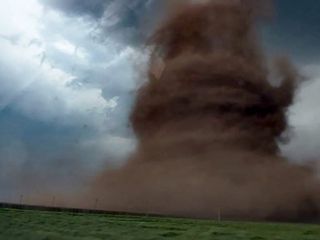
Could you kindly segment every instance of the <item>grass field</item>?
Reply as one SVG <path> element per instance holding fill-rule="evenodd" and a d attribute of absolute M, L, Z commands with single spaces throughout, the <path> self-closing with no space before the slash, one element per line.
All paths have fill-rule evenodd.
<path fill-rule="evenodd" d="M 0 209 L 0 240 L 9 240 L 13 239 L 18 240 L 26 239 L 35 240 L 63 239 L 67 240 L 80 239 L 87 240 L 102 239 L 111 240 L 115 239 L 124 240 L 148 240 L 166 239 L 183 240 L 207 240 L 211 239 L 216 240 L 320 240 L 320 225 L 276 224 L 248 223 L 234 222 L 217 222 L 205 220 L 196 220 L 165 218 L 148 217 L 107 215 L 59 212 L 50 212 L 26 210 Z"/>

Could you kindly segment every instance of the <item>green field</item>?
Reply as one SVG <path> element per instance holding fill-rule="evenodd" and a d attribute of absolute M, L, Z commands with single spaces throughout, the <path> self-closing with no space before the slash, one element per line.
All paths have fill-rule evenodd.
<path fill-rule="evenodd" d="M 37 240 L 62 239 L 79 239 L 92 240 L 96 239 L 143 240 L 171 239 L 196 240 L 206 240 L 210 239 L 217 240 L 320 240 L 320 226 L 316 225 L 294 224 L 273 224 L 230 222 L 223 222 L 219 223 L 214 221 L 148 217 L 104 215 L 92 214 L 80 214 L 61 212 L 49 212 L 24 210 L 0 209 L 0 240 L 9 240 L 13 239 L 18 240 L 24 239 Z"/>

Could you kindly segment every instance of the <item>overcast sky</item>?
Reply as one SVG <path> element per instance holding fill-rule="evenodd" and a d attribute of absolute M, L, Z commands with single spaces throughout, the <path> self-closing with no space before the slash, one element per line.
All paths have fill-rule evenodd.
<path fill-rule="evenodd" d="M 35 182 L 49 185 L 53 179 L 62 183 L 76 184 L 84 175 L 89 175 L 104 167 L 113 167 L 122 163 L 135 144 L 127 119 L 132 104 L 141 66 L 146 62 L 146 56 L 142 53 L 141 46 L 153 27 L 156 17 L 160 12 L 160 1 L 151 0 L 1 0 L 0 5 L 0 171 L 0 198 L 15 198 L 22 181 L 30 182 L 34 186 Z M 283 146 L 283 153 L 293 161 L 302 161 L 312 159 L 319 159 L 320 147 L 320 109 L 317 105 L 320 101 L 320 13 L 320 2 L 316 0 L 297 1 L 287 0 L 277 0 L 276 20 L 264 31 L 264 44 L 270 54 L 286 54 L 291 56 L 301 71 L 312 79 L 299 90 L 296 103 L 290 110 L 290 119 L 293 135 L 290 145 Z"/>

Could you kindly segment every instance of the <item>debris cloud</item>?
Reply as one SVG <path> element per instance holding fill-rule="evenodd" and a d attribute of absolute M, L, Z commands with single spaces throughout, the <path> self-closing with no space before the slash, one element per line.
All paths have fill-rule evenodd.
<path fill-rule="evenodd" d="M 320 206 L 319 183 L 310 168 L 291 164 L 281 156 L 278 145 L 288 128 L 287 119 L 287 109 L 293 103 L 296 89 L 301 78 L 288 59 L 280 58 L 272 64 L 265 58 L 259 43 L 257 28 L 262 20 L 271 15 L 265 1 L 256 1 L 208 0 L 206 1 L 177 1 L 175 6 L 171 6 L 168 16 L 162 22 L 148 42 L 151 50 L 148 74 L 149 79 L 139 90 L 131 118 L 132 126 L 139 142 L 136 152 L 130 159 L 127 165 L 117 170 L 106 171 L 97 178 L 93 187 L 93 194 L 103 196 L 104 208 L 111 210 L 165 214 L 196 217 L 216 217 L 219 211 L 225 217 L 239 218 L 293 220 L 319 218 Z"/>

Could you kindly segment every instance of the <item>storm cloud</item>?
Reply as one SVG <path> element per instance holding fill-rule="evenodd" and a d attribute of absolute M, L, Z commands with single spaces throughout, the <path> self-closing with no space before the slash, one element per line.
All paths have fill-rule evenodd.
<path fill-rule="evenodd" d="M 85 17 L 97 24 L 95 30 L 98 35 L 96 36 L 102 40 L 106 38 L 110 38 L 110 36 L 114 39 L 120 40 L 122 43 L 136 45 L 142 44 L 144 39 L 147 37 L 159 14 L 159 9 L 162 4 L 158 1 L 152 0 L 98 0 L 89 1 L 75 0 L 70 1 L 56 0 L 41 0 L 45 6 L 58 10 L 63 13 L 75 17 Z"/>
<path fill-rule="evenodd" d="M 134 141 L 127 123 L 127 118 L 134 89 L 134 67 L 131 60 L 139 53 L 130 46 L 115 47 L 116 43 L 111 38 L 108 44 L 102 44 L 92 36 L 95 26 L 92 20 L 61 13 L 48 5 L 44 8 L 37 0 L 27 1 L 16 0 L 1 2 L 0 41 L 0 82 L 2 86 L 0 90 L 0 199 L 16 200 L 21 193 L 35 189 L 39 190 L 43 189 L 59 191 L 82 186 L 102 166 L 113 167 L 122 163 L 126 155 L 134 146 Z"/>

